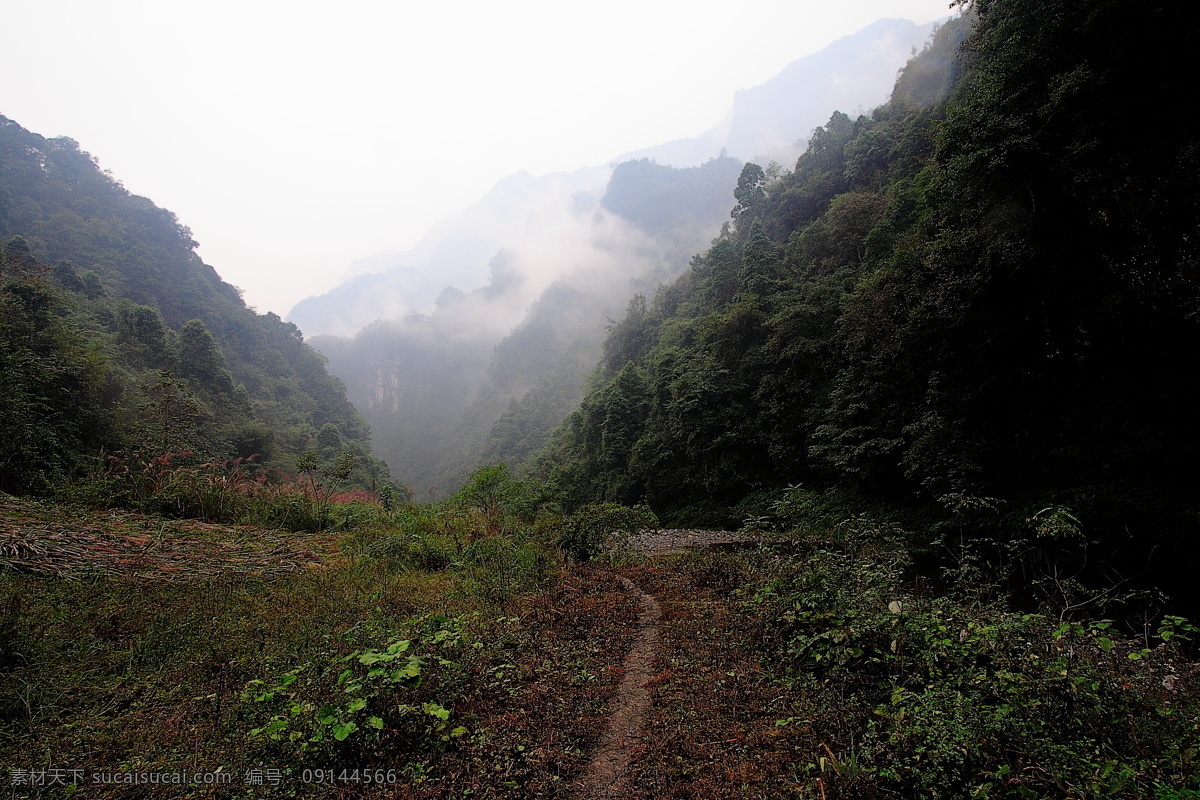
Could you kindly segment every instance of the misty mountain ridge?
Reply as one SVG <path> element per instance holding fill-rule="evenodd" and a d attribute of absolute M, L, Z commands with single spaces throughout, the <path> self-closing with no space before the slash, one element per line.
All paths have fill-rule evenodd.
<path fill-rule="evenodd" d="M 671 143 L 633 154 L 608 167 L 534 177 L 524 172 L 508 177 L 465 213 L 434 228 L 397 268 L 352 279 L 334 291 L 299 304 L 290 316 L 306 331 L 348 332 L 363 327 L 352 339 L 319 336 L 309 341 L 329 359 L 328 369 L 346 383 L 348 395 L 372 426 L 374 445 L 399 478 L 428 500 L 447 495 L 480 463 L 506 462 L 518 467 L 545 444 L 552 430 L 581 402 L 584 382 L 600 359 L 607 327 L 633 303 L 684 273 L 695 254 L 705 251 L 728 221 L 743 161 L 728 152 L 789 156 L 837 108 L 860 108 L 884 102 L 909 55 L 924 43 L 933 27 L 886 19 L 797 62 L 766 84 L 738 93 L 725 124 L 690 143 Z"/>
<path fill-rule="evenodd" d="M 739 161 L 726 157 L 683 171 L 645 161 L 628 162 L 615 168 L 604 197 L 592 203 L 545 208 L 529 215 L 523 236 L 491 258 L 488 284 L 469 292 L 446 288 L 430 314 L 412 312 L 401 318 L 375 321 L 352 338 L 315 337 L 310 342 L 329 358 L 329 370 L 342 377 L 355 404 L 372 423 L 376 447 L 397 463 L 399 473 L 420 494 L 435 486 L 439 496 L 462 480 L 492 446 L 491 428 L 512 403 L 539 389 L 540 405 L 524 416 L 536 416 L 538 423 L 521 422 L 522 435 L 508 437 L 519 452 L 530 452 L 580 399 L 580 383 L 598 359 L 607 320 L 621 315 L 631 294 L 649 291 L 678 274 L 727 218 L 728 188 L 742 167 Z M 558 276 L 546 287 L 539 277 L 553 273 Z M 646 196 L 659 202 L 638 204 Z M 506 450 L 500 460 L 514 460 Z"/>
<path fill-rule="evenodd" d="M 886 100 L 899 69 L 928 38 L 936 24 L 917 25 L 909 20 L 883 19 L 789 65 L 776 76 L 759 86 L 738 91 L 723 122 L 697 137 L 669 142 L 620 155 L 609 165 L 535 177 L 524 171 L 503 178 L 486 195 L 459 215 L 435 224 L 412 250 L 377 253 L 354 262 L 349 280 L 329 292 L 299 302 L 286 317 L 308 335 L 350 336 L 375 321 L 402 317 L 411 310 L 430 314 L 438 297 L 447 286 L 468 292 L 486 285 L 490 258 L 526 235 L 530 216 L 544 216 L 551 207 L 580 210 L 594 204 L 604 192 L 614 164 L 646 158 L 675 167 L 697 166 L 724 153 L 743 161 L 791 163 L 800 155 L 810 132 L 824 123 L 833 109 L 868 109 Z M 556 276 L 539 271 L 531 277 L 544 290 Z"/>
<path fill-rule="evenodd" d="M 724 152 L 736 158 L 765 165 L 773 160 L 788 166 L 802 154 L 810 132 L 824 123 L 833 109 L 865 112 L 886 100 L 897 73 L 916 49 L 920 49 L 939 23 L 919 25 L 905 19 L 882 19 L 854 34 L 838 40 L 814 54 L 794 61 L 765 83 L 736 92 L 729 112 L 718 125 L 696 137 L 680 139 L 624 154 L 618 161 L 647 158 L 677 167 L 694 166 Z"/>
<path fill-rule="evenodd" d="M 352 336 L 374 321 L 400 318 L 412 311 L 433 313 L 437 299 L 449 286 L 464 292 L 485 286 L 489 278 L 489 262 L 496 253 L 527 235 L 547 214 L 560 215 L 596 204 L 612 171 L 607 167 L 581 169 L 570 173 L 558 172 L 536 177 L 523 170 L 501 180 L 486 195 L 461 213 L 434 225 L 411 250 L 380 252 L 353 263 L 348 271 L 353 274 L 344 283 L 324 294 L 300 301 L 287 316 L 308 335 Z"/>

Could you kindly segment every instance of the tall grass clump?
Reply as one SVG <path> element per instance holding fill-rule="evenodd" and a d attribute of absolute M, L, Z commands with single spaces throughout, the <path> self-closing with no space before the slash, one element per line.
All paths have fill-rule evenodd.
<path fill-rule="evenodd" d="M 350 453 L 344 452 L 323 464 L 311 450 L 298 459 L 299 475 L 289 475 L 259 468 L 255 456 L 232 460 L 201 460 L 194 452 L 184 450 L 147 457 L 106 455 L 91 474 L 64 491 L 64 499 L 94 507 L 121 507 L 174 518 L 195 519 L 211 523 L 253 525 L 295 531 L 350 530 L 384 520 L 395 504 L 394 489 L 385 499 L 373 492 L 340 489 L 354 464 Z"/>
<path fill-rule="evenodd" d="M 447 571 L 458 577 L 460 591 L 500 606 L 516 595 L 536 590 L 550 578 L 554 551 L 535 531 L 539 510 L 545 506 L 549 490 L 540 482 L 514 480 L 505 465 L 480 467 L 454 496 L 439 504 L 409 505 L 396 509 L 383 524 L 360 530 L 349 538 L 356 551 L 397 571 Z"/>

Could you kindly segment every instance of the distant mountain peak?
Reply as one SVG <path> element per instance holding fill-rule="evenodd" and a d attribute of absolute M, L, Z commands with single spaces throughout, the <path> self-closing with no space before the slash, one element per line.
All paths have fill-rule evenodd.
<path fill-rule="evenodd" d="M 765 83 L 735 92 L 730 110 L 718 125 L 696 137 L 676 140 L 629 153 L 619 160 L 648 157 L 673 166 L 694 166 L 723 152 L 745 161 L 777 161 L 788 165 L 799 156 L 812 129 L 824 124 L 833 110 L 866 112 L 886 101 L 899 71 L 915 48 L 920 49 L 938 23 L 919 25 L 907 19 L 881 19 L 853 34 L 837 40 L 816 53 L 794 61 Z"/>

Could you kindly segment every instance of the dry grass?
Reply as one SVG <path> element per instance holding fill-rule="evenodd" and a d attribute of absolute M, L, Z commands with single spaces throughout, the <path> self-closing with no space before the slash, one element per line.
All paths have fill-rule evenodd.
<path fill-rule="evenodd" d="M 73 510 L 69 512 L 0 494 L 0 570 L 71 579 L 101 577 L 140 581 L 194 581 L 236 577 L 261 578 L 291 573 L 304 568 L 317 567 L 335 551 L 336 539 L 333 535 L 284 533 L 242 526 L 221 526 L 188 521 L 166 520 L 134 513 Z"/>

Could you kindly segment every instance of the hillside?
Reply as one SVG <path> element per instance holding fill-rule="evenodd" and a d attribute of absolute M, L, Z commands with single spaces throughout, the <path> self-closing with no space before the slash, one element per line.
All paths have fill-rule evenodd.
<path fill-rule="evenodd" d="M 1167 3 L 1130 17 L 1121 3 L 1101 3 L 1086 15 L 1035 13 L 1020 3 L 977 3 L 983 23 L 963 49 L 970 20 L 950 22 L 900 76 L 890 102 L 868 116 L 832 115 L 791 171 L 773 178 L 751 163 L 739 179 L 734 227 L 672 284 L 614 326 L 587 396 L 540 457 L 540 474 L 565 488 L 574 502 L 646 502 L 662 513 L 726 523 L 733 503 L 785 485 L 804 484 L 792 502 L 814 514 L 828 513 L 851 497 L 1004 538 L 1051 509 L 1069 509 L 1089 537 L 1103 542 L 1110 558 L 1087 569 L 1166 574 L 1177 589 L 1196 562 L 1197 504 L 1185 474 L 1199 443 L 1200 380 L 1189 365 L 1200 341 L 1197 319 L 1197 141 L 1194 129 L 1166 123 L 1147 136 L 1144 120 L 1187 88 L 1182 69 L 1159 70 L 1156 53 L 1180 59 L 1197 34 L 1191 17 Z"/>
<path fill-rule="evenodd" d="M 43 491 L 73 471 L 98 468 L 97 454 L 115 453 L 146 458 L 186 449 L 202 460 L 258 456 L 259 463 L 294 471 L 298 455 L 319 447 L 318 433 L 326 431 L 325 442 L 340 441 L 355 460 L 354 480 L 361 485 L 381 487 L 388 479 L 386 466 L 370 455 L 368 426 L 346 399 L 343 385 L 325 370 L 323 359 L 305 343 L 298 329 L 273 314 L 259 315 L 246 307 L 237 292 L 195 254 L 190 231 L 152 201 L 130 194 L 72 139 L 45 139 L 0 116 L 0 238 L 3 248 L 2 334 L 5 383 L 1 410 L 14 435 L 5 437 L 0 488 Z"/>

